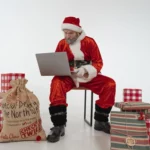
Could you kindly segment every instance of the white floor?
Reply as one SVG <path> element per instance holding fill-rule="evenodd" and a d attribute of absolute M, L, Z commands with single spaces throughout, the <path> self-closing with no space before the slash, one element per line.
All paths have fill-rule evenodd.
<path fill-rule="evenodd" d="M 81 109 L 77 109 L 76 107 L 78 106 L 75 106 L 74 110 L 73 107 L 69 107 L 68 112 L 68 120 L 66 129 L 66 133 L 64 137 L 61 137 L 60 141 L 56 143 L 49 143 L 45 141 L 39 142 L 33 142 L 35 141 L 28 142 L 24 142 L 4 143 L 0 143 L 0 150 L 12 150 L 10 149 L 19 150 L 34 150 L 32 149 L 41 150 L 85 150 L 83 149 L 90 150 L 110 150 L 110 135 L 106 134 L 102 132 L 96 131 L 91 127 L 84 122 L 83 117 L 83 110 Z M 49 128 L 52 127 L 52 123 L 50 121 L 48 111 L 41 114 L 43 127 L 47 135 L 49 132 Z M 76 108 L 76 112 L 75 109 L 75 107 Z"/>

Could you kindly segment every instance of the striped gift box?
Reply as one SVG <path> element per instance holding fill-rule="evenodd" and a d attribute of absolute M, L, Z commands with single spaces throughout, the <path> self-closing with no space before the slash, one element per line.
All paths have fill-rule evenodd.
<path fill-rule="evenodd" d="M 146 125 L 144 120 L 138 120 L 139 116 L 140 115 L 136 112 L 118 112 L 112 111 L 111 114 L 110 118 L 111 120 L 111 150 L 126 150 L 130 149 L 137 150 L 149 150 L 149 142 Z"/>
<path fill-rule="evenodd" d="M 10 81 L 13 80 L 18 79 L 25 78 L 25 74 L 23 73 L 7 73 L 5 74 L 1 74 L 1 92 L 6 92 L 11 88 Z"/>
<path fill-rule="evenodd" d="M 146 122 L 147 130 L 149 138 L 149 145 L 150 143 L 150 119 L 147 119 Z"/>
<path fill-rule="evenodd" d="M 2 99 L 0 99 L 0 131 L 1 133 L 3 122 L 2 110 L 1 107 L 2 109 L 1 104 Z"/>
<path fill-rule="evenodd" d="M 140 102 L 116 102 L 114 106 L 121 109 L 122 110 L 146 110 L 150 109 L 150 103 Z"/>
<path fill-rule="evenodd" d="M 141 102 L 142 100 L 142 89 L 136 89 L 127 88 L 123 89 L 123 101 L 126 102 L 132 101 L 133 102 Z"/>

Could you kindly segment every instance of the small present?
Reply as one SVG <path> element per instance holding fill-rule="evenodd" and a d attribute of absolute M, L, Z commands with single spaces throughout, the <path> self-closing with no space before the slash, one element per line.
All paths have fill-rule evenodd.
<path fill-rule="evenodd" d="M 1 133 L 3 123 L 3 119 L 2 110 L 2 105 L 1 107 L 2 104 L 1 103 L 2 99 L 0 99 L 0 131 Z"/>
<path fill-rule="evenodd" d="M 142 110 L 140 111 L 145 110 L 146 110 L 150 109 L 150 103 L 140 102 L 116 102 L 114 106 L 121 109 L 122 110 L 126 110 L 130 111 L 128 110 L 133 111 L 133 110 L 137 111 L 140 110 L 138 111 Z"/>
<path fill-rule="evenodd" d="M 136 89 L 126 88 L 124 89 L 123 90 L 123 101 L 126 102 L 130 101 L 135 102 L 141 102 L 142 100 L 142 90 L 140 89 Z"/>
<path fill-rule="evenodd" d="M 146 122 L 147 130 L 149 138 L 149 145 L 150 143 L 150 119 L 147 119 Z"/>
<path fill-rule="evenodd" d="M 10 84 L 10 81 L 13 80 L 25 78 L 25 74 L 23 73 L 4 73 L 6 74 L 1 74 L 1 92 L 6 92 L 10 89 L 12 88 Z"/>
<path fill-rule="evenodd" d="M 145 120 L 139 120 L 139 114 L 136 112 L 124 112 L 112 111 L 111 114 L 110 118 L 111 122 L 111 150 L 126 150 L 130 149 L 139 150 L 149 150 L 149 141 L 147 132 L 147 128 L 145 122 Z"/>

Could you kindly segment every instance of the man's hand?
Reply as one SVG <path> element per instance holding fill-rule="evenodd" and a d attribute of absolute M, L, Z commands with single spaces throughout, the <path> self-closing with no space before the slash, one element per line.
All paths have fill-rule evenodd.
<path fill-rule="evenodd" d="M 74 74 L 76 76 L 80 78 L 84 77 L 87 78 L 88 76 L 88 75 L 87 71 L 83 68 L 82 67 L 77 69 L 76 70 Z"/>
<path fill-rule="evenodd" d="M 87 73 L 85 73 L 84 76 L 86 78 L 88 78 L 89 74 Z"/>

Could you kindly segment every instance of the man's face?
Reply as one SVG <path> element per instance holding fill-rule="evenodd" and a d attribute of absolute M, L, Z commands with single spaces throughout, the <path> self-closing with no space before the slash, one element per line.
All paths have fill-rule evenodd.
<path fill-rule="evenodd" d="M 73 44 L 77 39 L 78 37 L 78 33 L 74 31 L 65 29 L 66 30 L 62 30 L 64 31 L 64 35 L 67 43 L 69 44 Z"/>

